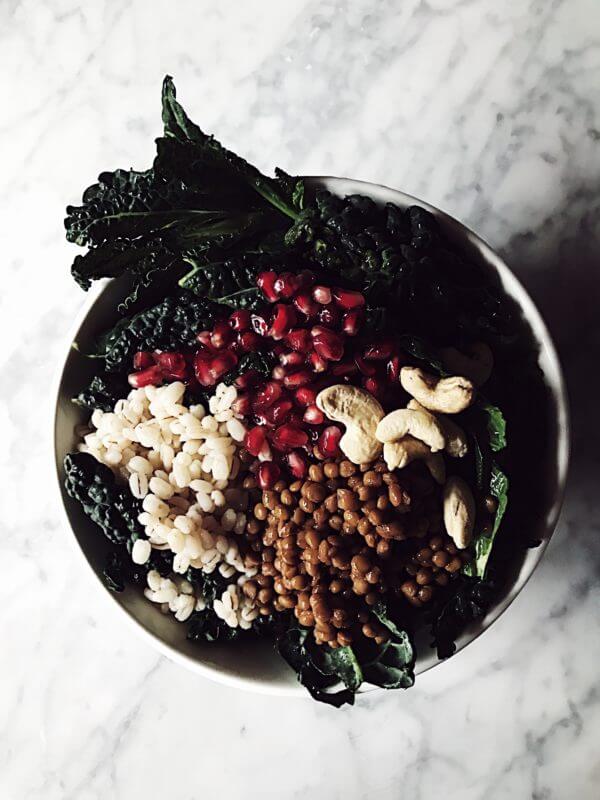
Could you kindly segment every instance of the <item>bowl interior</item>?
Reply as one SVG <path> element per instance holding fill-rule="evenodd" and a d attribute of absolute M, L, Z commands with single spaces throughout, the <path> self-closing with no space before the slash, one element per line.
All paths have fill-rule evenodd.
<path fill-rule="evenodd" d="M 188 642 L 185 637 L 185 626 L 162 614 L 156 606 L 146 601 L 139 590 L 130 589 L 118 594 L 108 592 L 101 578 L 107 546 L 99 531 L 64 490 L 62 462 L 64 457 L 76 444 L 75 426 L 88 420 L 88 412 L 74 405 L 71 400 L 92 373 L 93 363 L 70 346 L 58 385 L 55 420 L 55 457 L 65 511 L 76 542 L 95 576 L 95 583 L 121 609 L 137 630 L 165 655 L 206 676 L 230 684 L 255 690 L 286 695 L 304 693 L 292 672 L 267 642 L 218 644 Z M 417 204 L 427 209 L 438 218 L 449 236 L 487 265 L 498 277 L 505 291 L 518 304 L 530 326 L 534 340 L 539 348 L 539 363 L 549 390 L 552 422 L 548 452 L 552 455 L 547 475 L 551 488 L 546 506 L 536 522 L 535 536 L 542 542 L 538 548 L 527 551 L 504 598 L 477 624 L 470 627 L 456 643 L 460 650 L 492 624 L 508 606 L 520 591 L 540 560 L 555 527 L 561 504 L 568 462 L 569 434 L 564 384 L 556 352 L 544 323 L 533 303 L 521 285 L 499 257 L 482 240 L 460 223 L 427 204 L 408 195 L 385 187 L 348 179 L 319 177 L 307 179 L 312 186 L 327 188 L 339 195 L 363 193 L 379 203 L 392 202 L 401 207 Z M 76 340 L 84 351 L 97 335 L 116 321 L 115 307 L 121 290 L 115 282 L 108 282 L 93 293 L 73 329 L 69 342 Z M 434 651 L 422 642 L 416 668 L 417 675 L 439 663 Z"/>

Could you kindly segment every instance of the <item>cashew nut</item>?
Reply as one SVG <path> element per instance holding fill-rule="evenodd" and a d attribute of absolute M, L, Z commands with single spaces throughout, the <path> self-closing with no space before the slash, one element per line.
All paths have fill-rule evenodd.
<path fill-rule="evenodd" d="M 440 353 L 445 368 L 454 373 L 465 376 L 471 380 L 477 386 L 482 386 L 490 377 L 493 367 L 493 354 L 489 346 L 483 342 L 476 342 L 471 345 L 466 352 L 462 352 L 452 347 L 440 348 Z"/>
<path fill-rule="evenodd" d="M 390 471 L 397 468 L 402 469 L 414 460 L 423 460 L 435 481 L 442 485 L 445 480 L 445 463 L 440 453 L 432 453 L 428 446 L 422 441 L 411 436 L 407 436 L 397 442 L 386 442 L 383 446 L 383 456 L 387 466 Z"/>
<path fill-rule="evenodd" d="M 400 374 L 401 386 L 427 410 L 451 414 L 458 413 L 466 409 L 473 401 L 475 393 L 475 388 L 472 382 L 462 376 L 453 376 L 445 378 L 439 378 L 416 367 L 402 367 Z"/>
<path fill-rule="evenodd" d="M 383 407 L 371 394 L 359 388 L 347 385 L 334 385 L 321 391 L 316 398 L 316 404 L 330 420 L 343 423 L 346 427 L 346 431 L 340 440 L 339 447 L 349 460 L 356 464 L 370 463 L 380 455 L 382 447 L 375 434 L 377 425 L 384 415 Z"/>
<path fill-rule="evenodd" d="M 446 530 L 458 548 L 463 549 L 469 545 L 472 539 L 475 517 L 475 503 L 472 492 L 464 480 L 453 475 L 447 481 L 444 487 L 443 500 L 443 511 L 444 523 Z"/>
<path fill-rule="evenodd" d="M 434 415 L 424 409 L 416 399 L 412 398 L 407 405 L 407 408 L 417 411 L 420 411 L 434 418 L 442 431 L 445 441 L 445 449 L 451 457 L 463 458 L 468 452 L 468 439 L 465 433 L 456 423 L 446 416 L 442 415 Z"/>
<path fill-rule="evenodd" d="M 434 416 L 424 410 L 404 409 L 397 409 L 384 417 L 377 426 L 376 435 L 381 442 L 394 442 L 408 435 L 420 440 L 426 444 L 432 452 L 442 450 L 445 445 L 445 438 L 441 427 Z"/>

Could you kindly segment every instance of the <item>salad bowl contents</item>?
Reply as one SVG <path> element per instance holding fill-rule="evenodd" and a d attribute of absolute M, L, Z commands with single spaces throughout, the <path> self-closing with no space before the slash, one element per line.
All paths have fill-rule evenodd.
<path fill-rule="evenodd" d="M 191 122 L 176 99 L 173 82 L 166 77 L 162 96 L 164 129 L 151 170 L 104 173 L 84 192 L 82 205 L 67 209 L 67 239 L 89 249 L 73 261 L 72 275 L 85 290 L 97 279 L 111 278 L 119 293 L 103 294 L 103 317 L 76 342 L 90 378 L 79 372 L 73 400 L 81 412 L 77 440 L 65 455 L 61 476 L 71 513 L 87 516 L 102 543 L 99 573 L 114 593 L 136 592 L 181 628 L 210 665 L 210 647 L 243 659 L 250 646 L 273 646 L 314 698 L 336 705 L 351 703 L 362 684 L 405 689 L 414 683 L 415 665 L 431 645 L 441 659 L 452 654 L 465 629 L 503 603 L 527 552 L 554 523 L 564 464 L 554 469 L 556 430 L 533 335 L 520 309 L 476 251 L 422 207 L 379 203 L 365 194 L 338 196 L 314 182 L 278 171 L 269 179 Z"/>

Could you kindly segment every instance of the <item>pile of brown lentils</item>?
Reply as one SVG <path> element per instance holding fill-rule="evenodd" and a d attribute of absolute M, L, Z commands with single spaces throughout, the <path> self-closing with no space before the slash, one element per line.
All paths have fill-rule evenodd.
<path fill-rule="evenodd" d="M 363 636 L 380 644 L 387 639 L 387 631 L 369 610 L 384 594 L 392 593 L 418 607 L 431 601 L 437 588 L 445 586 L 471 556 L 459 550 L 443 531 L 440 490 L 422 464 L 415 463 L 399 472 L 389 471 L 383 461 L 357 466 L 347 460 L 336 459 L 310 465 L 307 480 L 278 481 L 272 490 L 259 491 L 254 476 L 246 476 L 243 486 L 250 491 L 253 507 L 246 529 L 246 564 L 261 568 L 259 574 L 244 585 L 243 592 L 258 604 L 262 615 L 292 609 L 300 624 L 313 628 L 315 641 L 335 647 L 350 645 Z"/>

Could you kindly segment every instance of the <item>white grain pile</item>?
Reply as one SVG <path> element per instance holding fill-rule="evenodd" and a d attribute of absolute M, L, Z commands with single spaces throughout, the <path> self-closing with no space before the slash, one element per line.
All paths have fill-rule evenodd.
<path fill-rule="evenodd" d="M 223 577 L 243 581 L 256 574 L 258 569 L 245 566 L 235 539 L 245 531 L 246 522 L 247 492 L 229 485 L 241 469 L 237 453 L 247 429 L 231 408 L 237 396 L 236 387 L 219 384 L 209 402 L 209 415 L 201 405 L 186 407 L 181 403 L 186 387 L 179 381 L 160 387 L 151 386 L 132 390 L 126 398 L 118 401 L 112 413 L 95 410 L 91 418 L 92 431 L 85 435 L 80 450 L 91 454 L 128 482 L 132 494 L 142 501 L 143 511 L 139 517 L 148 540 L 137 539 L 131 551 L 134 563 L 145 564 L 154 548 L 173 552 L 173 572 L 183 574 L 191 566 L 210 574 L 217 568 Z M 215 612 L 231 626 L 250 627 L 249 615 L 254 612 L 233 582 L 226 598 L 215 601 Z M 171 608 L 174 583 L 162 578 L 163 583 L 156 590 L 150 583 L 145 595 L 154 602 L 166 603 L 178 619 L 187 618 L 192 611 L 186 594 L 177 594 L 183 607 Z"/>

